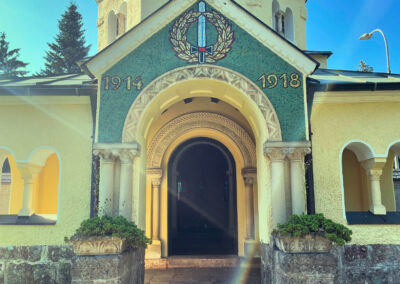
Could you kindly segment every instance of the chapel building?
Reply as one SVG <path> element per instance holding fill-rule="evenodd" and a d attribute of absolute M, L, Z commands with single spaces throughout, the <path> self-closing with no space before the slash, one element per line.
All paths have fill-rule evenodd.
<path fill-rule="evenodd" d="M 271 231 L 293 214 L 317 213 L 349 227 L 353 232 L 352 244 L 400 244 L 400 191 L 396 190 L 398 167 L 397 155 L 400 150 L 400 75 L 328 69 L 327 60 L 332 53 L 328 51 L 308 51 L 306 45 L 306 0 L 170 0 L 96 0 L 98 5 L 98 54 L 79 63 L 83 73 L 49 77 L 0 80 L 0 121 L 0 161 L 2 168 L 0 195 L 0 246 L 62 245 L 66 236 L 71 236 L 82 221 L 96 214 L 121 215 L 136 223 L 153 242 L 146 251 L 146 259 L 165 259 L 178 255 L 211 255 L 262 256 L 271 243 Z"/>

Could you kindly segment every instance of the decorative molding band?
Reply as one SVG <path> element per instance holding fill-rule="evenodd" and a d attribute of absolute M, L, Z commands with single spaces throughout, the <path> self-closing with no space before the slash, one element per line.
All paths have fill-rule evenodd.
<path fill-rule="evenodd" d="M 246 167 L 256 167 L 256 150 L 255 145 L 249 134 L 239 125 L 230 119 L 218 114 L 205 112 L 197 112 L 183 115 L 174 119 L 169 122 L 159 130 L 149 145 L 147 153 L 147 164 L 148 168 L 161 168 L 162 159 L 167 148 L 180 136 L 194 129 L 203 128 L 216 130 L 228 136 L 238 147 L 243 157 L 244 161 Z"/>
<path fill-rule="evenodd" d="M 122 137 L 122 142 L 130 142 L 136 140 L 137 128 L 138 124 L 142 117 L 143 111 L 153 98 L 163 91 L 176 84 L 181 82 L 199 79 L 211 79 L 224 82 L 237 89 L 256 103 L 262 114 L 265 120 L 265 126 L 268 131 L 268 140 L 273 141 L 281 141 L 282 139 L 280 124 L 274 108 L 265 94 L 261 91 L 257 85 L 244 76 L 229 69 L 218 66 L 210 65 L 197 65 L 179 68 L 171 71 L 159 77 L 152 82 L 141 92 L 132 105 L 129 111 L 124 125 Z"/>
<path fill-rule="evenodd" d="M 132 159 L 140 154 L 140 146 L 138 143 L 134 142 L 132 143 L 100 143 L 94 144 L 93 149 L 93 154 L 97 156 L 99 156 L 104 159 L 113 159 L 117 158 L 124 159 Z"/>

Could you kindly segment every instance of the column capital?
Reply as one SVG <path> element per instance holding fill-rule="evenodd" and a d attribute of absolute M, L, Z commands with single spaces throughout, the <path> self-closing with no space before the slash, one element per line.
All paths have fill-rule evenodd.
<path fill-rule="evenodd" d="M 100 159 L 109 161 L 113 161 L 115 158 L 114 154 L 113 156 L 113 151 L 110 149 L 95 149 L 94 151 L 93 149 L 93 154 L 100 157 Z"/>
<path fill-rule="evenodd" d="M 132 143 L 97 143 L 93 145 L 94 150 L 93 151 L 94 155 L 98 156 L 103 159 L 112 160 L 118 157 L 122 159 L 132 159 L 140 154 L 140 145 L 135 142 Z"/>
<path fill-rule="evenodd" d="M 292 148 L 288 148 L 288 158 L 291 160 L 297 160 L 302 161 L 305 155 L 310 154 L 311 152 L 311 148 L 309 147 L 296 147 L 298 148 L 290 147 Z"/>
<path fill-rule="evenodd" d="M 40 172 L 42 170 L 43 166 L 35 164 L 29 163 L 18 163 L 16 164 L 19 171 L 23 180 L 25 180 L 25 181 L 34 179 Z"/>
<path fill-rule="evenodd" d="M 254 167 L 245 167 L 244 169 L 243 167 L 241 172 L 243 177 L 256 177 L 257 173 L 257 169 Z"/>
<path fill-rule="evenodd" d="M 135 157 L 138 156 L 139 152 L 137 149 L 115 149 L 114 151 L 113 149 L 113 154 L 121 160 L 121 162 L 132 162 Z"/>
<path fill-rule="evenodd" d="M 380 180 L 381 174 L 382 176 L 383 169 L 386 163 L 386 158 L 382 158 L 378 157 L 380 158 L 372 158 L 367 160 L 361 161 L 361 164 L 366 171 L 367 175 L 369 176 L 371 180 Z"/>
<path fill-rule="evenodd" d="M 287 157 L 292 160 L 301 160 L 304 155 L 311 153 L 311 143 L 308 141 L 286 142 L 280 141 L 268 141 L 264 143 L 264 155 L 268 156 L 272 160 L 278 161 L 283 160 Z"/>
<path fill-rule="evenodd" d="M 253 167 L 245 167 L 247 168 L 243 168 L 241 172 L 244 179 L 245 185 L 253 185 L 255 180 L 257 176 L 257 169 Z"/>
<path fill-rule="evenodd" d="M 288 149 L 287 148 L 277 147 L 264 147 L 264 153 L 270 160 L 275 161 L 284 161 L 288 153 Z"/>
<path fill-rule="evenodd" d="M 151 184 L 154 186 L 159 186 L 161 183 L 162 173 L 163 173 L 161 168 L 149 168 L 151 169 L 147 169 L 147 174 L 151 179 Z"/>

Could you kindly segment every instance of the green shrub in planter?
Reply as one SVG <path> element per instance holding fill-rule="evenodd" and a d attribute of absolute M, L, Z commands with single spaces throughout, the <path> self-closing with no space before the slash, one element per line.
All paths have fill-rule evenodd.
<path fill-rule="evenodd" d="M 325 218 L 323 214 L 318 214 L 308 215 L 302 214 L 301 216 L 297 215 L 292 215 L 286 223 L 282 224 L 278 224 L 277 228 L 273 232 L 273 236 L 278 237 L 288 236 L 295 237 L 303 237 L 307 235 L 318 235 L 326 238 L 338 245 L 343 245 L 346 243 L 351 241 L 351 237 L 352 231 L 343 225 L 336 223 L 329 219 Z"/>
<path fill-rule="evenodd" d="M 145 235 L 143 231 L 134 223 L 121 216 L 115 218 L 108 216 L 103 216 L 101 217 L 97 216 L 83 221 L 72 238 L 80 237 L 103 236 L 110 236 L 119 237 L 126 240 L 128 246 L 134 248 L 146 248 L 150 241 Z M 69 241 L 70 239 L 66 237 L 66 241 Z"/>

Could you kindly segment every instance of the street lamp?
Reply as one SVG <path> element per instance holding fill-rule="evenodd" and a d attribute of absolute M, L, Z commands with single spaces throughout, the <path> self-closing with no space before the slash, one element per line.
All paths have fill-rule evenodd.
<path fill-rule="evenodd" d="M 387 41 L 385 36 L 382 30 L 378 29 L 376 29 L 372 31 L 372 32 L 364 34 L 358 39 L 363 40 L 368 40 L 372 37 L 375 32 L 379 32 L 382 34 L 385 44 L 386 48 L 387 66 L 389 75 L 391 73 L 390 66 L 389 55 L 389 51 Z"/>

